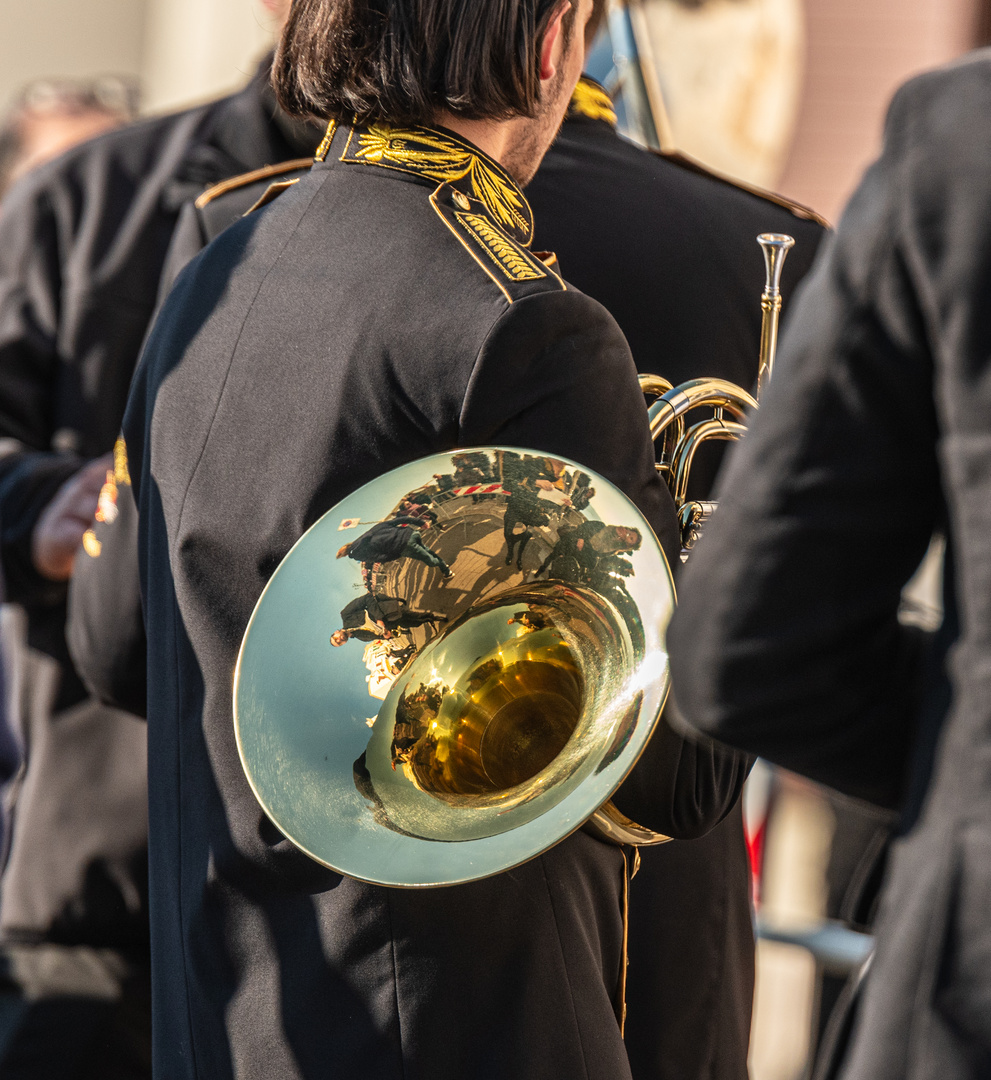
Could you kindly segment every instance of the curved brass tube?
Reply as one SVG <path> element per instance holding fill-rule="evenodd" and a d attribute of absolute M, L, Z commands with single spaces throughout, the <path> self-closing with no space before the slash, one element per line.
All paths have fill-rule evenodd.
<path fill-rule="evenodd" d="M 735 384 L 719 378 L 693 379 L 673 387 L 664 377 L 648 374 L 640 375 L 640 384 L 645 396 L 656 398 L 648 411 L 651 434 L 657 446 L 657 469 L 668 485 L 674 499 L 682 531 L 682 559 L 686 557 L 699 536 L 702 525 L 714 511 L 716 504 L 709 502 L 689 502 L 688 497 L 689 476 L 699 447 L 705 442 L 714 440 L 731 441 L 744 437 L 749 414 L 758 408 L 759 397 L 771 376 L 776 355 L 779 319 L 782 306 L 780 287 L 782 270 L 788 252 L 796 243 L 792 237 L 782 234 L 764 233 L 757 238 L 765 257 L 766 280 L 761 299 L 762 321 L 757 398 Z M 688 415 L 702 409 L 712 410 L 712 417 L 690 423 Z"/>

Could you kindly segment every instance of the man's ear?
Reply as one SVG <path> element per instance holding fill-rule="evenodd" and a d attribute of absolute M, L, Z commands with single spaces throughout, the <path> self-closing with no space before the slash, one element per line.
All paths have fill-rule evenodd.
<path fill-rule="evenodd" d="M 568 0 L 563 0 L 556 11 L 548 25 L 541 42 L 540 51 L 540 64 L 539 73 L 541 81 L 545 82 L 555 77 L 563 49 L 563 20 L 573 4 Z"/>

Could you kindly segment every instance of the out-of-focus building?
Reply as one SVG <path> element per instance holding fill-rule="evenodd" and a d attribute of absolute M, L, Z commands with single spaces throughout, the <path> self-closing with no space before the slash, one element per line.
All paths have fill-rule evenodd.
<path fill-rule="evenodd" d="M 762 185 L 771 186 L 835 218 L 861 171 L 877 151 L 884 112 L 895 86 L 912 74 L 945 61 L 991 38 L 991 0 L 639 0 L 650 28 L 651 44 L 678 148 L 713 167 Z M 139 78 L 144 111 L 157 112 L 218 95 L 244 81 L 273 39 L 274 14 L 265 7 L 277 0 L 12 0 L 0 9 L 0 109 L 10 102 L 20 86 L 39 78 L 86 77 L 110 73 Z"/>
<path fill-rule="evenodd" d="M 0 6 L 0 112 L 9 107 L 24 85 L 40 79 L 79 79 L 111 74 L 138 79 L 142 89 L 142 105 L 145 112 L 159 112 L 221 94 L 244 82 L 274 38 L 274 16 L 257 0 L 24 0 L 10 0 Z"/>

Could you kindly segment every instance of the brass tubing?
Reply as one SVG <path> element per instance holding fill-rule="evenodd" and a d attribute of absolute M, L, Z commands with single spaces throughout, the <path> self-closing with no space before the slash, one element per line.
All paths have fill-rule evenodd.
<path fill-rule="evenodd" d="M 734 441 L 743 437 L 746 433 L 746 424 L 733 421 L 709 419 L 693 425 L 679 444 L 677 453 L 671 464 L 673 479 L 673 493 L 676 507 L 680 507 L 687 501 L 688 495 L 687 491 L 690 474 L 696 452 L 703 443 L 711 440 Z"/>

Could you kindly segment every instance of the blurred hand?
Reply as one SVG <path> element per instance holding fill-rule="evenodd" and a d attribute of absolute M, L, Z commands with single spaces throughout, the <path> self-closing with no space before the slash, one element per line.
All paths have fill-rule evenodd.
<path fill-rule="evenodd" d="M 56 582 L 67 581 L 71 576 L 75 557 L 85 532 L 91 527 L 98 505 L 99 494 L 107 478 L 107 472 L 114 468 L 113 454 L 110 453 L 89 463 L 63 484 L 51 502 L 42 513 L 35 527 L 32 538 L 32 558 L 36 569 L 43 577 Z"/>

